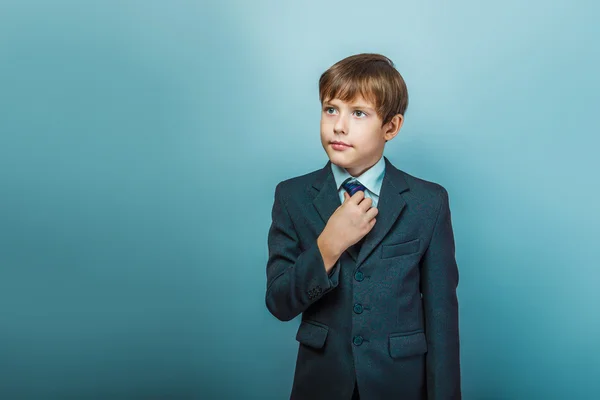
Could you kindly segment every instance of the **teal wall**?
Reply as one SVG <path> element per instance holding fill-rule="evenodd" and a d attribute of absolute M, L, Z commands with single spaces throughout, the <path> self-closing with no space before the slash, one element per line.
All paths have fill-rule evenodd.
<path fill-rule="evenodd" d="M 388 144 L 384 154 L 401 170 L 446 186 L 450 196 L 460 275 L 459 289 L 464 399 L 600 399 L 600 276 L 599 135 L 600 69 L 598 3 L 590 1 L 426 2 L 367 2 L 39 1 L 0 1 L 0 399 L 129 398 L 279 399 L 289 398 L 298 343 L 294 339 L 299 319 L 284 324 L 269 314 L 265 306 L 267 239 L 275 186 L 279 181 L 320 168 L 328 161 L 319 141 L 318 77 L 332 63 L 357 52 L 380 52 L 392 59 L 408 84 L 410 103 L 400 135 Z"/>

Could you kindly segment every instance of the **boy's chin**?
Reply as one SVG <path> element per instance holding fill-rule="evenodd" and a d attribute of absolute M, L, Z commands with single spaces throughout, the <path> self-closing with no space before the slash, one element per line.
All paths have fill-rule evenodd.
<path fill-rule="evenodd" d="M 328 153 L 328 156 L 331 162 L 336 165 L 340 167 L 346 168 L 350 166 L 351 166 L 353 159 L 344 155 L 340 154 L 332 154 Z"/>

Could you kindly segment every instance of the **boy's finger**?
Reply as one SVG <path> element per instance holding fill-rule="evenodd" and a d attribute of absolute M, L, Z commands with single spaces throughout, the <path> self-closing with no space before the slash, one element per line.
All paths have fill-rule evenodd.
<path fill-rule="evenodd" d="M 364 192 L 361 190 L 357 191 L 356 191 L 352 197 L 350 197 L 356 199 L 355 204 L 359 204 L 365 197 Z"/>

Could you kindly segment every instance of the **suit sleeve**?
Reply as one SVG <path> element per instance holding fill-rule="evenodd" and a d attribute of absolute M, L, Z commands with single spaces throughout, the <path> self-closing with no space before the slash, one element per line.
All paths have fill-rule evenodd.
<path fill-rule="evenodd" d="M 340 259 L 328 275 L 316 239 L 302 253 L 296 229 L 285 205 L 280 184 L 276 186 L 272 216 L 272 222 L 268 234 L 268 259 L 266 269 L 267 280 L 266 299 L 266 305 L 271 314 L 282 321 L 288 321 L 294 318 L 327 293 L 338 286 L 340 265 Z"/>
<path fill-rule="evenodd" d="M 459 278 L 457 264 L 455 258 L 455 245 L 447 190 L 442 187 L 440 192 L 441 202 L 430 243 L 423 257 L 421 268 L 421 291 L 423 295 L 425 326 L 428 348 L 426 359 L 427 383 L 428 399 L 442 400 L 461 399 L 461 382 L 459 347 L 459 332 L 458 303 L 456 291 Z"/>

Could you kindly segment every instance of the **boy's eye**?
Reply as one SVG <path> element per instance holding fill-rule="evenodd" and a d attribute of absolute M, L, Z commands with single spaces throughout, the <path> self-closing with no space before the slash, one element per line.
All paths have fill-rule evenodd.
<path fill-rule="evenodd" d="M 334 110 L 334 108 L 332 107 L 327 107 L 326 106 L 325 111 L 328 115 L 329 113 L 330 115 L 329 110 Z M 357 113 L 360 113 L 359 118 L 362 114 L 362 116 L 366 116 L 367 115 L 363 112 L 359 110 L 354 111 Z"/>

